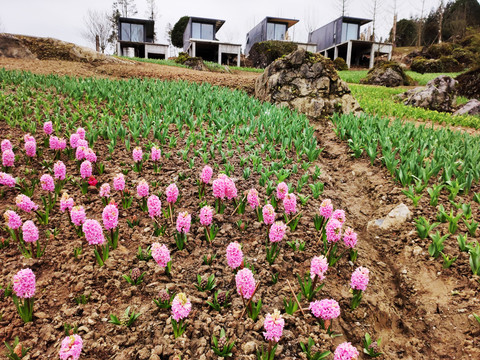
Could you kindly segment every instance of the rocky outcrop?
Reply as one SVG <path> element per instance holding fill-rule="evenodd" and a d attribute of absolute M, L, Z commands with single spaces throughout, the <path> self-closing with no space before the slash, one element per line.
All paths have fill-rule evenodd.
<path fill-rule="evenodd" d="M 462 106 L 456 111 L 455 111 L 453 115 L 467 115 L 480 116 L 480 101 L 476 99 L 473 99 L 468 102 Z"/>
<path fill-rule="evenodd" d="M 473 98 L 480 99 L 480 66 L 477 67 L 462 74 L 456 77 L 456 79 L 458 82 L 458 90 L 459 94 L 468 98 L 471 99 Z"/>
<path fill-rule="evenodd" d="M 107 64 L 129 64 L 134 63 L 127 60 L 119 59 L 114 57 L 99 53 L 91 49 L 52 38 L 45 38 L 6 34 L 0 34 L 0 56 L 27 59 L 52 60 L 62 60 L 89 63 L 94 65 Z"/>
<path fill-rule="evenodd" d="M 426 83 L 426 87 L 419 87 L 398 95 L 397 98 L 403 100 L 404 104 L 443 112 L 452 112 L 455 103 L 457 91 L 456 89 L 457 81 L 448 76 L 442 75 Z"/>
<path fill-rule="evenodd" d="M 305 114 L 316 118 L 331 115 L 335 112 L 345 113 L 361 111 L 359 105 L 352 95 L 346 83 L 340 79 L 333 65 L 332 61 L 320 55 L 307 52 L 303 49 L 299 49 L 283 58 L 278 59 L 267 67 L 262 75 L 257 78 L 255 85 L 255 95 L 259 99 L 283 106 L 287 106 Z"/>
<path fill-rule="evenodd" d="M 369 71 L 366 78 L 361 80 L 361 83 L 364 84 L 376 85 L 389 87 L 406 86 L 414 85 L 415 83 L 413 79 L 406 74 L 402 67 L 398 63 L 391 61 L 380 61 Z"/>

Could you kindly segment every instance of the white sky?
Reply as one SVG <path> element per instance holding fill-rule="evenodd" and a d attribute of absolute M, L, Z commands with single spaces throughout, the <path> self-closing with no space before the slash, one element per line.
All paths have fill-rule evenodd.
<path fill-rule="evenodd" d="M 274 1 L 248 0 L 233 1 L 229 0 L 218 1 L 208 0 L 186 0 L 174 1 L 156 0 L 159 17 L 156 23 L 158 42 L 166 42 L 165 30 L 167 23 L 175 24 L 180 17 L 186 15 L 227 20 L 216 36 L 219 40 L 228 41 L 244 45 L 246 33 L 266 16 L 275 16 L 299 19 L 301 21 L 288 31 L 294 41 L 307 42 L 308 29 L 313 30 L 333 20 L 341 15 L 339 0 L 278 0 Z M 0 0 L 0 30 L 11 33 L 37 36 L 52 37 L 86 46 L 93 47 L 83 39 L 81 34 L 87 9 L 111 11 L 113 0 Z M 422 0 L 377 0 L 379 7 L 377 18 L 376 33 L 384 38 L 388 36 L 393 20 L 393 5 L 396 1 L 399 19 L 420 15 L 422 8 Z M 347 0 L 347 16 L 372 18 L 373 0 Z M 146 18 L 147 0 L 136 0 L 138 13 L 135 17 Z M 425 15 L 438 4 L 440 0 L 425 0 Z"/>

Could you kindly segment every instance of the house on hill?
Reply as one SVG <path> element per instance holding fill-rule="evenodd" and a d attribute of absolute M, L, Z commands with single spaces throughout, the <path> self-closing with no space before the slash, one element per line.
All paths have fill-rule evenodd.
<path fill-rule="evenodd" d="M 288 30 L 300 20 L 266 16 L 260 23 L 259 23 L 247 33 L 246 40 L 245 55 L 247 55 L 254 44 L 260 42 L 271 40 L 284 41 L 290 41 L 288 35 Z M 316 48 L 316 44 L 295 42 L 299 48 L 303 48 L 308 51 L 315 52 Z"/>
<path fill-rule="evenodd" d="M 117 54 L 121 56 L 145 58 L 158 59 L 165 59 L 167 56 L 168 45 L 154 43 L 154 21 L 150 20 L 131 18 L 119 17 L 118 24 Z"/>
<path fill-rule="evenodd" d="M 349 67 L 353 64 L 358 66 L 364 64 L 371 68 L 374 66 L 374 60 L 376 55 L 387 55 L 389 61 L 391 58 L 393 45 L 364 39 L 360 35 L 360 27 L 371 22 L 373 20 L 343 16 L 325 25 L 314 31 L 310 32 L 308 41 L 316 44 L 317 48 L 316 51 L 333 60 L 341 56 L 346 62 Z"/>
<path fill-rule="evenodd" d="M 201 57 L 203 60 L 217 62 L 220 64 L 228 64 L 236 60 L 236 65 L 240 66 L 241 45 L 219 41 L 216 37 L 218 32 L 225 22 L 224 20 L 204 18 L 194 17 L 190 17 L 183 35 L 183 50 L 192 57 Z"/>

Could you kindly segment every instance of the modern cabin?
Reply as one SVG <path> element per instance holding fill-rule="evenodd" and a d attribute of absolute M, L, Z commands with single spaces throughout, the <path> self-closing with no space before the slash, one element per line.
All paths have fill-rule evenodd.
<path fill-rule="evenodd" d="M 117 54 L 122 56 L 133 57 L 157 59 L 165 59 L 167 56 L 168 45 L 154 43 L 154 21 L 152 20 L 119 17 L 118 22 Z"/>
<path fill-rule="evenodd" d="M 393 48 L 391 44 L 387 44 L 368 40 L 361 37 L 360 28 L 373 20 L 343 16 L 309 33 L 308 41 L 316 44 L 317 48 L 316 51 L 333 60 L 338 57 L 342 57 L 350 68 L 352 64 L 359 66 L 367 66 L 371 69 L 374 65 L 374 60 L 376 55 L 386 55 L 390 61 Z"/>
<path fill-rule="evenodd" d="M 194 17 L 190 17 L 183 35 L 183 50 L 192 57 L 201 57 L 203 60 L 217 62 L 220 64 L 234 64 L 240 67 L 241 48 L 241 44 L 234 44 L 217 40 L 217 33 L 224 24 L 224 20 L 204 18 Z"/>
<path fill-rule="evenodd" d="M 300 20 L 274 17 L 268 17 L 268 16 L 259 23 L 247 33 L 246 40 L 245 54 L 247 55 L 254 44 L 260 42 L 271 40 L 284 41 L 289 41 L 288 30 L 293 26 L 299 22 Z M 303 48 L 308 51 L 312 52 L 316 52 L 316 44 L 302 43 L 295 42 L 299 48 Z"/>

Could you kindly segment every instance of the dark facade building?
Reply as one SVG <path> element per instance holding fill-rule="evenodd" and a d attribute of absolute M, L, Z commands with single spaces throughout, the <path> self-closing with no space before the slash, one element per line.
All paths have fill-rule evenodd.
<path fill-rule="evenodd" d="M 233 62 L 236 58 L 236 65 L 240 66 L 241 45 L 219 41 L 216 37 L 218 32 L 225 22 L 224 20 L 204 18 L 194 17 L 190 17 L 189 21 L 185 29 L 183 37 L 183 50 L 193 57 L 200 57 L 205 60 L 217 62 L 220 64 Z"/>
<path fill-rule="evenodd" d="M 311 32 L 309 35 L 308 41 L 316 44 L 317 48 L 316 51 L 333 60 L 338 57 L 342 57 L 346 62 L 349 67 L 353 64 L 358 65 L 366 64 L 371 68 L 374 64 L 374 60 L 375 54 L 382 55 L 386 55 L 390 60 L 392 51 L 392 45 L 362 39 L 360 35 L 360 27 L 371 22 L 373 20 L 343 16 Z"/>
<path fill-rule="evenodd" d="M 122 56 L 146 58 L 165 59 L 167 56 L 168 45 L 154 43 L 154 21 L 150 20 L 119 17 L 118 23 L 117 54 Z"/>
<path fill-rule="evenodd" d="M 287 30 L 300 21 L 299 20 L 273 17 L 265 17 L 263 20 L 247 33 L 246 40 L 245 55 L 248 55 L 251 48 L 255 43 L 271 40 L 285 41 L 289 41 Z M 308 51 L 315 52 L 316 48 L 315 44 L 301 43 L 297 43 L 298 46 L 304 48 Z"/>

